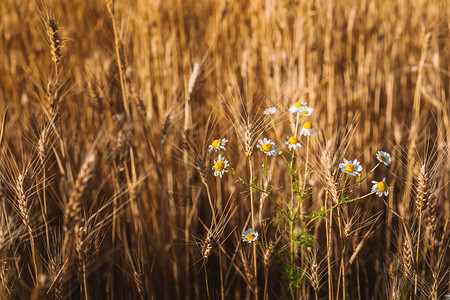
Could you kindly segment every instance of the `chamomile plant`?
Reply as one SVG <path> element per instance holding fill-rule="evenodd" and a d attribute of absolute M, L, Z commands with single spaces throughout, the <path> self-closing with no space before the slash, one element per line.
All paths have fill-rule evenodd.
<path fill-rule="evenodd" d="M 327 218 L 335 209 L 339 218 L 344 205 L 372 196 L 388 196 L 391 189 L 386 179 L 372 181 L 372 189 L 367 193 L 360 193 L 364 190 L 361 184 L 382 164 L 388 167 L 391 162 L 391 156 L 386 151 L 379 151 L 375 154 L 374 167 L 364 175 L 365 168 L 363 163 L 357 158 L 342 157 L 335 165 L 329 167 L 335 170 L 336 178 L 343 178 L 331 184 L 334 190 L 331 204 L 325 204 L 317 211 L 307 212 L 304 203 L 309 200 L 312 188 L 308 183 L 312 178 L 311 156 L 319 153 L 311 153 L 311 138 L 317 132 L 313 124 L 313 108 L 301 102 L 296 102 L 288 109 L 294 116 L 291 123 L 291 132 L 284 132 L 287 139 L 281 140 L 276 128 L 284 128 L 276 124 L 272 114 L 283 114 L 272 106 L 265 109 L 263 115 L 268 116 L 263 119 L 268 122 L 271 130 L 263 130 L 253 145 L 256 151 L 251 147 L 246 149 L 249 166 L 250 176 L 240 175 L 229 163 L 220 152 L 225 150 L 226 139 L 214 140 L 209 147 L 211 151 L 218 151 L 219 155 L 213 164 L 214 175 L 221 177 L 227 172 L 249 190 L 243 194 L 249 197 L 251 227 L 242 231 L 241 242 L 248 244 L 243 247 L 252 247 L 253 268 L 252 273 L 255 279 L 258 275 L 257 247 L 260 253 L 273 254 L 277 256 L 289 281 L 289 289 L 290 295 L 293 299 L 306 278 L 304 271 L 309 265 L 312 253 L 309 249 L 316 247 L 313 235 L 309 233 L 315 221 L 321 218 Z M 284 186 L 271 186 L 271 171 L 275 168 L 285 168 L 287 175 Z M 268 200 L 277 207 L 277 214 L 273 216 L 264 216 L 264 208 Z M 257 166 L 257 161 L 261 161 L 261 170 Z M 262 173 L 258 177 L 258 169 Z M 258 289 L 255 285 L 251 289 Z M 242 201 L 248 201 L 246 197 Z M 317 162 L 316 157 L 312 159 Z"/>

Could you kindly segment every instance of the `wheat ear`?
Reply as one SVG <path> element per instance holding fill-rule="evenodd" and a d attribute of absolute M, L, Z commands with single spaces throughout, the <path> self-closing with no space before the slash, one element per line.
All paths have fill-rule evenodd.
<path fill-rule="evenodd" d="M 71 262 L 73 257 L 74 245 L 76 237 L 77 239 L 80 222 L 81 202 L 80 204 L 81 197 L 87 186 L 88 182 L 92 176 L 93 171 L 95 164 L 95 155 L 91 152 L 85 160 L 78 175 L 74 186 L 70 195 L 69 200 L 66 204 L 64 212 L 64 238 L 63 251 L 65 251 L 66 265 L 66 271 Z"/>

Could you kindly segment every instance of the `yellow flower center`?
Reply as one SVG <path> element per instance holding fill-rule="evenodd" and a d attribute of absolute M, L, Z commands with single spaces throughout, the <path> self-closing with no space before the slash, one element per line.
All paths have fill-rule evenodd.
<path fill-rule="evenodd" d="M 383 156 L 385 155 L 380 155 L 379 159 L 380 159 L 381 162 L 387 162 L 387 157 Z"/>
<path fill-rule="evenodd" d="M 308 121 L 309 122 L 305 122 L 303 126 L 304 129 L 312 129 L 313 128 L 312 123 Z"/>
<path fill-rule="evenodd" d="M 273 148 L 271 144 L 270 143 L 266 143 L 262 145 L 262 150 L 266 151 L 266 152 L 274 150 L 273 149 Z"/>
<path fill-rule="evenodd" d="M 355 170 L 355 166 L 352 164 L 346 164 L 345 166 L 345 170 L 349 172 L 354 172 Z"/>
<path fill-rule="evenodd" d="M 225 163 L 222 161 L 217 161 L 214 165 L 214 169 L 219 172 L 223 170 L 225 166 Z"/>
<path fill-rule="evenodd" d="M 300 108 L 302 105 L 302 103 L 298 102 L 297 102 L 293 105 L 297 108 Z"/>
<path fill-rule="evenodd" d="M 255 238 L 255 234 L 253 233 L 249 233 L 248 235 L 247 233 L 246 239 L 247 241 L 251 241 Z"/>
<path fill-rule="evenodd" d="M 212 147 L 216 148 L 220 146 L 221 143 L 220 140 L 214 140 L 211 145 L 212 145 Z"/>
<path fill-rule="evenodd" d="M 387 191 L 388 187 L 388 186 L 385 182 L 381 181 L 382 182 L 378 182 L 377 185 L 377 189 L 382 192 L 383 192 Z"/>
<path fill-rule="evenodd" d="M 298 142 L 298 141 L 297 137 L 293 136 L 289 138 L 288 143 L 292 145 L 297 144 Z"/>
<path fill-rule="evenodd" d="M 304 116 L 309 114 L 310 113 L 306 110 L 302 110 L 301 112 L 302 116 L 303 114 Z"/>

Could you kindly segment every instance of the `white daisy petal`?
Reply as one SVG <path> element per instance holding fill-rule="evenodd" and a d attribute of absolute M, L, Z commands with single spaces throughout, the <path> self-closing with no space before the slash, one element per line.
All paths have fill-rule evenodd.
<path fill-rule="evenodd" d="M 274 156 L 278 151 L 276 147 L 278 146 L 272 141 L 272 140 L 264 138 L 265 139 L 261 139 L 258 141 L 260 145 L 257 145 L 257 149 L 258 148 L 267 155 L 270 156 Z"/>
<path fill-rule="evenodd" d="M 387 167 L 391 162 L 391 155 L 388 153 L 384 151 L 378 151 L 376 154 L 376 156 L 379 162 L 385 164 Z"/>
<path fill-rule="evenodd" d="M 257 231 L 256 232 L 253 228 L 249 228 L 243 233 L 242 237 L 243 241 L 249 243 L 249 244 L 257 240 L 259 235 Z"/>
<path fill-rule="evenodd" d="M 214 140 L 208 148 L 209 150 L 209 152 L 215 150 L 213 151 L 226 150 L 225 145 L 228 141 L 226 138 L 221 138 L 223 139 L 218 139 Z"/>
<path fill-rule="evenodd" d="M 372 181 L 373 184 L 371 192 L 375 193 L 376 195 L 380 197 L 384 195 L 384 196 L 388 196 L 390 191 L 391 188 L 392 190 L 392 187 L 389 187 L 386 183 L 386 178 L 383 178 L 383 180 L 379 182 L 375 181 Z"/>
<path fill-rule="evenodd" d="M 294 105 L 289 108 L 289 110 L 291 113 L 295 113 L 300 114 L 300 110 L 298 110 L 302 107 L 306 106 L 306 103 L 302 102 L 296 102 Z"/>
<path fill-rule="evenodd" d="M 359 162 L 356 159 L 352 161 L 350 161 L 344 158 L 344 163 L 340 163 L 339 166 L 339 168 L 345 173 L 354 176 L 359 175 L 359 174 L 362 170 L 363 169 Z"/>
<path fill-rule="evenodd" d="M 270 107 L 266 109 L 266 111 L 265 109 L 263 113 L 266 115 L 271 115 L 273 114 L 278 110 L 274 107 Z"/>
<path fill-rule="evenodd" d="M 305 116 L 310 116 L 312 114 L 313 110 L 314 109 L 305 105 L 299 108 L 297 113 L 302 116 L 307 117 Z"/>
<path fill-rule="evenodd" d="M 296 113 L 300 116 L 306 117 L 311 115 L 314 109 L 306 105 L 306 103 L 298 102 L 291 107 L 290 107 L 289 111 L 292 113 Z"/>
<path fill-rule="evenodd" d="M 306 123 L 305 121 L 300 132 L 300 135 L 307 136 L 311 136 L 315 131 L 315 129 L 311 122 L 307 121 Z"/>
<path fill-rule="evenodd" d="M 288 147 L 289 150 L 295 150 L 301 147 L 301 146 L 300 142 L 298 138 L 294 136 L 290 137 L 288 137 L 287 141 L 284 143 L 289 146 Z"/>
<path fill-rule="evenodd" d="M 214 175 L 216 176 L 220 176 L 222 179 L 222 175 L 226 172 L 228 172 L 229 162 L 221 155 L 220 154 L 216 160 L 214 160 L 214 164 L 212 168 L 213 171 L 214 169 Z"/>

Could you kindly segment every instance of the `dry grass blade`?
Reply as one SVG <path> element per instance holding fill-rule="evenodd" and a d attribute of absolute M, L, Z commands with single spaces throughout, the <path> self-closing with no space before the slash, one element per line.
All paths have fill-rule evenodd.
<path fill-rule="evenodd" d="M 6 121 L 7 113 L 8 109 L 6 108 L 4 113 L 3 116 L 1 124 L 0 139 L 0 147 L 2 146 L 3 140 L 4 132 Z"/>

